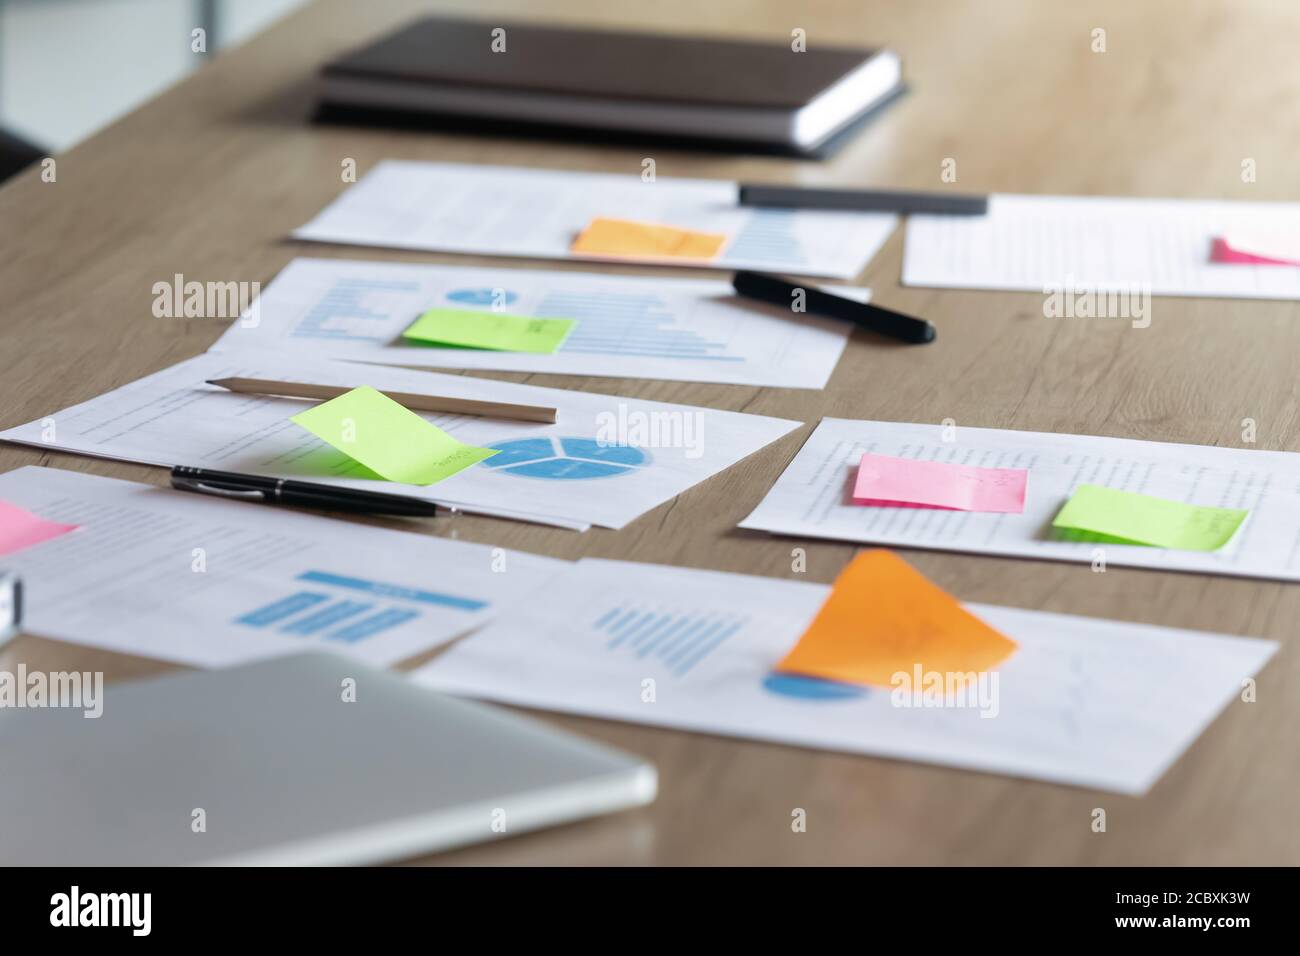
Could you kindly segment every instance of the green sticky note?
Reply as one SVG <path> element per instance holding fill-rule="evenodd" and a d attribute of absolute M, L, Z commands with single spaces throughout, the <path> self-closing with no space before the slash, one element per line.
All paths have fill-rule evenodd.
<path fill-rule="evenodd" d="M 1248 514 L 1246 510 L 1201 506 L 1086 483 L 1078 487 L 1053 521 L 1053 527 L 1064 530 L 1067 540 L 1135 544 L 1182 550 L 1205 551 L 1217 550 L 1229 541 Z"/>
<path fill-rule="evenodd" d="M 467 445 L 422 418 L 412 411 L 371 387 L 362 386 L 292 417 L 292 421 L 386 480 L 423 486 L 435 483 L 495 454 L 496 450 Z"/>
<path fill-rule="evenodd" d="M 468 348 L 549 354 L 557 350 L 576 325 L 576 320 L 561 318 L 539 318 L 489 311 L 435 308 L 424 313 L 402 333 L 404 338 L 434 344 Z"/>

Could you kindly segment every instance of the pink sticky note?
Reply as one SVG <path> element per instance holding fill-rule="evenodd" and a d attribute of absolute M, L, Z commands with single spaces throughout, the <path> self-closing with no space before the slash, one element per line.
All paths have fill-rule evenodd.
<path fill-rule="evenodd" d="M 77 525 L 69 525 L 48 521 L 13 504 L 0 500 L 0 556 L 13 553 L 76 529 Z"/>
<path fill-rule="evenodd" d="M 860 463 L 853 493 L 854 502 L 862 505 L 914 506 L 978 512 L 1023 513 L 1028 473 L 1022 469 L 986 468 L 868 454 L 864 454 Z"/>
<path fill-rule="evenodd" d="M 1248 247 L 1245 241 L 1224 237 L 1218 237 L 1212 240 L 1211 261 L 1222 264 L 1235 264 L 1300 266 L 1300 258 L 1295 257 L 1295 253 L 1287 250 L 1287 246 L 1295 246 L 1294 242 L 1283 243 L 1279 241 L 1276 245 L 1278 252 L 1274 254 L 1264 254 L 1261 250 L 1270 248 L 1266 240 L 1261 244 L 1257 242 L 1248 243 L 1255 251 Z"/>

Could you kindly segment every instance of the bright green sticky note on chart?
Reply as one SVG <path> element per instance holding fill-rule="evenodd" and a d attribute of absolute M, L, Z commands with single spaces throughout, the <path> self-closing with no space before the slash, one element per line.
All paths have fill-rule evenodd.
<path fill-rule="evenodd" d="M 1071 540 L 1098 541 L 1197 551 L 1215 551 L 1230 540 L 1248 514 L 1246 510 L 1201 506 L 1095 485 L 1086 484 L 1079 486 L 1052 522 L 1053 527 L 1064 530 Z"/>
<path fill-rule="evenodd" d="M 489 311 L 437 308 L 426 311 L 403 333 L 403 338 L 426 343 L 467 348 L 549 354 L 557 350 L 576 325 L 576 320 L 561 318 L 539 318 Z"/>
<path fill-rule="evenodd" d="M 292 417 L 292 421 L 387 480 L 416 485 L 435 483 L 495 454 L 496 450 L 467 445 L 375 389 L 364 385 Z"/>

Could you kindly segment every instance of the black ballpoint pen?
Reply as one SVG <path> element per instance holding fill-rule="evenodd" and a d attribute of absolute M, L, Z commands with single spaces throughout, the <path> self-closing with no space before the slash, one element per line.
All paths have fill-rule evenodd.
<path fill-rule="evenodd" d="M 876 212 L 973 216 L 986 215 L 988 208 L 988 197 L 981 195 L 964 195 L 941 192 L 845 190 L 759 184 L 741 184 L 738 193 L 738 203 L 742 206 Z"/>
<path fill-rule="evenodd" d="M 179 490 L 191 491 L 234 500 L 243 500 L 360 514 L 415 517 L 431 517 L 449 509 L 420 498 L 344 488 L 293 480 L 218 471 L 185 466 L 175 466 L 171 473 L 171 486 Z"/>
<path fill-rule="evenodd" d="M 740 271 L 733 276 L 733 287 L 738 295 L 792 309 L 799 300 L 797 293 L 802 292 L 803 309 L 809 314 L 843 320 L 867 329 L 908 343 L 922 344 L 934 341 L 937 332 L 929 321 L 908 316 L 873 305 L 834 295 L 806 284 L 794 283 L 782 278 L 753 272 Z"/>

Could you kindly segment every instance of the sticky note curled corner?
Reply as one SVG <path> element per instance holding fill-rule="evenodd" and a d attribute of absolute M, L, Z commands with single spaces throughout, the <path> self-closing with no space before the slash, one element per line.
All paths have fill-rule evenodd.
<path fill-rule="evenodd" d="M 710 260 L 717 256 L 727 241 L 727 235 L 694 231 L 671 226 L 617 219 L 598 217 L 590 221 L 572 243 L 570 251 L 576 254 L 607 257 Z"/>
<path fill-rule="evenodd" d="M 963 684 L 967 675 L 990 670 L 1017 649 L 1017 644 L 970 613 L 961 604 L 889 550 L 870 550 L 858 554 L 835 580 L 830 595 L 796 645 L 777 666 L 775 670 L 850 683 L 884 687 L 895 687 L 895 674 L 904 673 L 911 679 L 916 672 L 942 674 L 948 686 Z"/>
<path fill-rule="evenodd" d="M 0 500 L 0 556 L 12 554 L 27 548 L 75 530 L 80 526 L 49 521 L 7 501 Z"/>
<path fill-rule="evenodd" d="M 932 461 L 901 458 L 864 453 L 859 464 L 852 497 L 855 503 L 875 505 L 910 505 L 976 512 L 1023 513 L 1029 472 L 1023 469 L 987 468 Z"/>
<path fill-rule="evenodd" d="M 362 386 L 291 417 L 292 421 L 386 480 L 416 485 L 428 485 L 445 479 L 497 453 L 494 449 L 480 448 L 463 443 L 377 390 L 368 386 Z"/>
<path fill-rule="evenodd" d="M 479 310 L 435 308 L 425 312 L 402 333 L 403 338 L 413 341 L 466 348 L 546 354 L 554 353 L 566 339 L 576 324 L 574 319 L 533 317 Z"/>
<path fill-rule="evenodd" d="M 1072 540 L 1101 541 L 1195 551 L 1214 551 L 1224 546 L 1234 535 L 1248 514 L 1247 510 L 1202 506 L 1096 485 L 1079 485 L 1052 522 L 1053 527 L 1064 531 Z"/>
<path fill-rule="evenodd" d="M 1300 265 L 1300 233 L 1274 236 L 1225 235 L 1212 240 L 1211 262 L 1223 264 L 1237 264 L 1295 266 Z"/>

